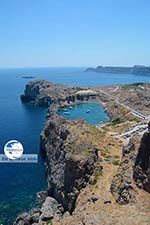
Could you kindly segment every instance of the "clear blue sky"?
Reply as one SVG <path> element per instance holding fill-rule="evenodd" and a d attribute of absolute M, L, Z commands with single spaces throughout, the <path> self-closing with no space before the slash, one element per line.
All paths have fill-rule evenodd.
<path fill-rule="evenodd" d="M 25 67 L 48 66 L 83 66 L 110 65 L 124 65 L 143 64 L 150 65 L 150 0 L 0 0 L 0 67 Z"/>

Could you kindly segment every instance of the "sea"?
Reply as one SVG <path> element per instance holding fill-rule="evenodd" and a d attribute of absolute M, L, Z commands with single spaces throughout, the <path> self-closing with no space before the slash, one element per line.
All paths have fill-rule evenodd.
<path fill-rule="evenodd" d="M 0 154 L 4 154 L 4 145 L 10 140 L 17 140 L 22 143 L 24 149 L 24 153 L 38 154 L 38 163 L 27 163 L 29 164 L 22 163 L 18 164 L 14 163 L 0 163 L 0 224 L 7 225 L 11 225 L 18 214 L 31 209 L 36 204 L 36 193 L 45 189 L 47 185 L 44 164 L 44 160 L 40 151 L 39 145 L 40 143 L 39 136 L 44 125 L 47 109 L 43 107 L 39 107 L 23 104 L 20 100 L 20 96 L 24 91 L 25 85 L 31 80 L 35 79 L 37 80 L 42 79 L 57 83 L 65 84 L 73 86 L 103 86 L 121 84 L 139 82 L 150 82 L 150 76 L 125 74 L 112 74 L 89 72 L 85 72 L 85 68 L 75 68 L 71 67 L 69 68 L 18 68 L 0 69 Z M 75 110 L 71 119 L 83 117 L 82 113 L 82 109 L 86 110 L 85 106 L 78 106 Z M 24 76 L 33 76 L 33 79 L 25 79 Z M 89 113 L 88 117 L 93 116 L 93 113 Z M 105 118 L 104 113 L 103 111 L 103 118 Z M 83 114 L 87 117 L 87 114 Z M 94 123 L 90 120 L 89 122 Z"/>
<path fill-rule="evenodd" d="M 58 114 L 59 114 L 65 117 L 66 119 L 71 120 L 80 120 L 84 119 L 87 123 L 93 125 L 97 125 L 103 122 L 105 122 L 109 121 L 109 117 L 102 106 L 99 102 L 92 101 L 88 101 L 88 102 L 81 103 L 74 106 L 67 107 L 59 110 Z"/>

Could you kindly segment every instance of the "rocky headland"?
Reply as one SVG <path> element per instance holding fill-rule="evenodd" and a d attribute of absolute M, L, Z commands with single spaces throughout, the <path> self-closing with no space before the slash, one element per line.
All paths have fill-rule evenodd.
<path fill-rule="evenodd" d="M 95 68 L 90 67 L 86 69 L 86 72 L 90 72 L 107 73 L 117 73 L 121 74 L 124 73 L 128 73 L 138 75 L 150 75 L 150 67 L 148 66 L 147 66 L 136 65 L 132 67 L 128 67 L 114 66 L 98 66 Z"/>
<path fill-rule="evenodd" d="M 150 190 L 150 163 L 149 159 L 150 147 L 150 130 L 147 124 L 148 123 L 150 84 L 136 84 L 111 87 L 71 87 L 63 85 L 54 84 L 46 81 L 31 81 L 26 86 L 24 94 L 20 96 L 23 103 L 44 106 L 48 108 L 46 122 L 43 130 L 40 136 L 41 142 L 41 150 L 44 154 L 46 159 L 46 170 L 48 187 L 46 191 L 39 194 L 41 196 L 41 206 L 26 213 L 20 214 L 13 225 L 81 225 L 130 224 L 134 225 L 149 224 L 150 218 L 150 214 L 149 210 L 150 202 L 149 194 Z M 82 120 L 70 121 L 61 116 L 57 113 L 60 108 L 81 103 L 88 101 L 97 101 L 101 103 L 110 117 L 110 122 L 95 126 L 90 125 Z M 140 102 L 143 105 L 141 112 Z M 135 101 L 140 103 L 136 105 Z"/>

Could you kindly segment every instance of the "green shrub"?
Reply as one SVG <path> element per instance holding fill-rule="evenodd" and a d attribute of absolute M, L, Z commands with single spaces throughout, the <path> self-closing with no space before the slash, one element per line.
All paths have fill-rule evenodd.
<path fill-rule="evenodd" d="M 48 225 L 52 225 L 53 224 L 52 219 L 49 219 L 46 224 Z"/>
<path fill-rule="evenodd" d="M 118 118 L 113 120 L 110 122 L 110 125 L 114 126 L 123 122 L 122 121 L 120 118 Z"/>
<path fill-rule="evenodd" d="M 120 162 L 118 161 L 120 160 L 114 160 L 112 161 L 113 165 L 118 166 Z"/>

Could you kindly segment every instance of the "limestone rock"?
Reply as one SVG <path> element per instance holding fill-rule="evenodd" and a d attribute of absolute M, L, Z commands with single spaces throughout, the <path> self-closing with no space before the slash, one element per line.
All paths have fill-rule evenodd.
<path fill-rule="evenodd" d="M 41 214 L 39 218 L 39 222 L 42 221 L 47 221 L 54 218 L 56 219 L 60 219 L 64 210 L 63 211 L 63 207 L 53 198 L 49 197 L 47 197 L 41 208 Z"/>

